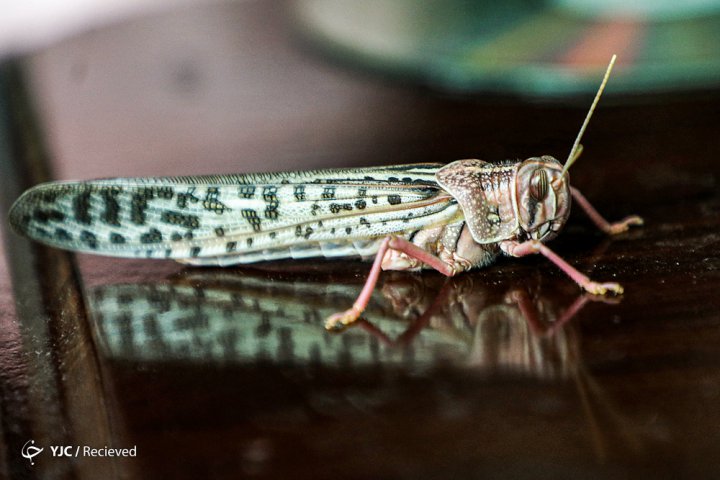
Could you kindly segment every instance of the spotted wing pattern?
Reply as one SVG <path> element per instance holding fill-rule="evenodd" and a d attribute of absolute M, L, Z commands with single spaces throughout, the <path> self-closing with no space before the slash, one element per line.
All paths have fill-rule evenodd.
<path fill-rule="evenodd" d="M 39 185 L 25 192 L 14 205 L 10 214 L 10 222 L 17 232 L 52 246 L 77 251 L 124 257 L 189 259 L 224 256 L 246 256 L 262 260 L 263 256 L 257 254 L 269 249 L 276 252 L 292 246 L 378 238 L 391 233 L 403 233 L 456 219 L 460 212 L 454 199 L 436 183 L 435 174 L 441 166 L 434 163 L 386 167 L 218 176 L 149 178 L 124 178 L 78 182 L 55 182 Z"/>

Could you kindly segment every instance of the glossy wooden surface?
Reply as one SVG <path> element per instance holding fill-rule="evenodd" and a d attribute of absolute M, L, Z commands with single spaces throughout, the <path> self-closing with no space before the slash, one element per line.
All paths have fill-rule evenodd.
<path fill-rule="evenodd" d="M 185 269 L 177 264 L 78 256 L 40 247 L 3 231 L 6 263 L 0 264 L 0 337 L 1 475 L 17 478 L 715 478 L 720 472 L 720 209 L 718 147 L 720 100 L 716 93 L 644 99 L 612 99 L 612 81 L 583 142 L 587 151 L 571 172 L 573 183 L 611 220 L 636 212 L 647 220 L 645 227 L 608 240 L 578 211 L 552 247 L 574 265 L 598 279 L 619 281 L 627 288 L 624 297 L 606 302 L 585 298 L 571 282 L 543 258 L 503 259 L 492 267 L 445 282 L 439 275 L 385 274 L 363 325 L 338 336 L 322 329 L 324 315 L 351 304 L 369 267 L 361 262 L 283 263 L 263 272 L 252 269 Z M 494 160 L 545 154 L 564 158 L 591 99 L 579 99 L 576 106 L 526 104 L 506 99 L 462 99 L 379 79 L 327 62 L 299 44 L 279 3 L 243 2 L 165 14 L 81 35 L 24 60 L 2 66 L 2 196 L 4 211 L 23 187 L 50 178 L 209 173 L 450 160 L 471 157 Z M 45 450 L 32 466 L 18 452 L 29 438 L 39 445 L 137 446 L 137 458 L 54 458 Z M 569 309 L 577 312 L 563 324 L 558 323 Z"/>

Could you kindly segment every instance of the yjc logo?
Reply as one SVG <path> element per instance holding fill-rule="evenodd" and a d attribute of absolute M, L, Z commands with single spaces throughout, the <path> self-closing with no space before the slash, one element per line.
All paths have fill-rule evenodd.
<path fill-rule="evenodd" d="M 71 446 L 51 446 L 50 448 L 53 456 L 58 457 L 58 456 L 63 457 L 61 456 L 72 457 L 73 455 L 73 447 Z"/>
<path fill-rule="evenodd" d="M 42 452 L 44 448 L 36 447 L 34 445 L 34 440 L 28 440 L 23 447 L 21 451 L 22 456 L 30 461 L 31 465 L 35 465 L 34 464 L 33 458 Z"/>

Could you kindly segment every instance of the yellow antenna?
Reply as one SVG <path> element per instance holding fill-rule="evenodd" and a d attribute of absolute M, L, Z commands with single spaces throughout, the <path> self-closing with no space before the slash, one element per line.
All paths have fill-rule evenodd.
<path fill-rule="evenodd" d="M 616 55 L 613 55 L 610 61 L 601 84 L 592 103 L 588 113 L 584 121 L 576 138 L 561 174 L 564 175 L 579 156 L 579 154 L 582 150 L 578 151 L 580 141 L 591 118 L 598 102 L 603 92 L 617 57 Z"/>

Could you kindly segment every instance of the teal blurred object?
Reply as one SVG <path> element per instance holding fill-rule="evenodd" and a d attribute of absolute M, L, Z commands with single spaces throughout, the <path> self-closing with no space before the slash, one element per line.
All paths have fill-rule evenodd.
<path fill-rule="evenodd" d="M 299 0 L 295 6 L 295 17 L 301 31 L 315 46 L 354 65 L 446 90 L 471 93 L 476 92 L 508 93 L 539 97 L 573 95 L 594 92 L 604 69 L 613 52 L 620 58 L 607 94 L 639 94 L 717 88 L 720 84 L 720 0 L 556 0 L 552 1 L 508 0 L 503 2 L 460 0 Z"/>

